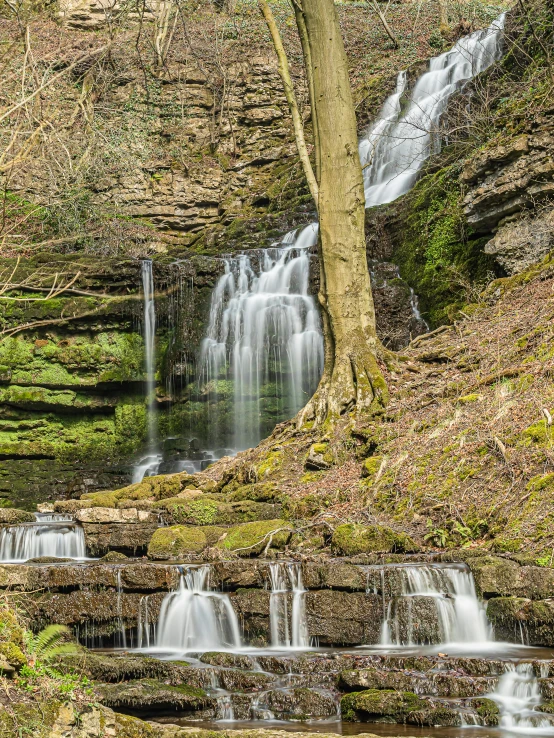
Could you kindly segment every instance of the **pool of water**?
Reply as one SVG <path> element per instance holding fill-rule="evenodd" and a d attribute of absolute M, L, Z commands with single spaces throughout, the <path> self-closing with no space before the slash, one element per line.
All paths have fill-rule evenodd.
<path fill-rule="evenodd" d="M 524 736 L 529 737 L 553 734 L 534 732 L 515 732 L 499 728 L 479 727 L 420 727 L 416 726 L 380 723 L 344 723 L 340 721 L 319 721 L 305 722 L 265 721 L 192 721 L 188 718 L 177 719 L 173 717 L 150 718 L 155 722 L 178 725 L 182 727 L 197 728 L 221 731 L 234 731 L 260 729 L 296 732 L 333 733 L 348 736 L 367 734 L 375 735 L 381 738 L 514 738 Z"/>

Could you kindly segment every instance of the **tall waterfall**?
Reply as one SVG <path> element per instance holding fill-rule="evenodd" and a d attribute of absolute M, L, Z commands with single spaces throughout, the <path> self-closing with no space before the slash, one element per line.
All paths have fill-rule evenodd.
<path fill-rule="evenodd" d="M 141 482 L 144 476 L 156 474 L 163 457 L 156 450 L 157 437 L 156 433 L 155 402 L 156 381 L 155 372 L 155 338 L 156 322 L 152 260 L 141 260 L 141 272 L 143 292 L 143 333 L 145 353 L 146 394 L 147 420 L 147 437 L 148 455 L 139 461 L 133 469 L 132 483 Z"/>
<path fill-rule="evenodd" d="M 407 74 L 403 71 L 398 75 L 395 93 L 387 99 L 375 121 L 359 144 L 359 155 L 362 163 L 365 189 L 366 208 L 390 202 L 409 191 L 415 182 L 419 170 L 430 155 L 440 149 L 440 120 L 446 109 L 450 97 L 466 82 L 484 70 L 500 58 L 504 20 L 504 13 L 486 29 L 474 33 L 460 39 L 451 50 L 430 60 L 429 70 L 418 79 L 406 106 L 401 103 L 407 84 Z"/>
<path fill-rule="evenodd" d="M 235 447 L 241 449 L 255 445 L 269 428 L 264 429 L 261 420 L 264 410 L 273 405 L 272 424 L 294 415 L 316 388 L 323 366 L 323 343 L 317 309 L 308 291 L 308 248 L 316 243 L 318 224 L 312 224 L 299 232 L 287 233 L 278 248 L 263 250 L 259 268 L 254 267 L 252 258 L 246 254 L 226 260 L 224 273 L 213 292 L 208 329 L 201 351 L 202 380 L 210 398 L 217 403 L 224 393 L 218 389 L 218 381 L 232 379 L 234 383 L 233 413 Z M 405 105 L 403 101 L 407 88 L 407 73 L 398 74 L 396 91 L 385 102 L 376 120 L 359 143 L 359 155 L 363 167 L 366 207 L 387 203 L 406 193 L 415 183 L 418 172 L 428 157 L 440 148 L 440 120 L 453 93 L 500 57 L 504 14 L 487 28 L 460 39 L 450 51 L 431 59 L 428 71 L 419 78 Z M 220 421 L 217 412 L 209 421 L 214 428 Z"/>
<path fill-rule="evenodd" d="M 0 562 L 11 563 L 20 563 L 33 558 L 46 557 L 86 559 L 87 555 L 84 534 L 82 527 L 76 524 L 70 516 L 56 515 L 43 515 L 36 513 L 37 522 L 10 526 L 0 530 Z"/>
<path fill-rule="evenodd" d="M 173 651 L 202 651 L 236 649 L 242 647 L 238 621 L 228 595 L 209 590 L 209 576 L 210 566 L 191 567 L 181 573 L 179 588 L 165 597 L 160 612 L 155 647 Z"/>
<path fill-rule="evenodd" d="M 494 693 L 487 695 L 498 704 L 500 712 L 499 728 L 508 730 L 510 734 L 517 733 L 527 736 L 538 735 L 554 735 L 554 716 L 545 714 L 535 709 L 542 703 L 541 691 L 531 663 L 522 662 L 510 668 L 501 677 Z"/>
<path fill-rule="evenodd" d="M 484 644 L 492 640 L 493 634 L 482 603 L 478 600 L 472 575 L 465 567 L 447 566 L 408 565 L 395 567 L 400 579 L 401 590 L 399 595 L 391 599 L 386 608 L 381 630 L 381 645 L 412 645 L 419 642 L 411 614 L 411 603 L 415 597 L 426 598 L 434 605 L 442 643 Z M 404 600 L 408 602 L 409 615 L 407 624 L 402 623 L 397 613 L 398 604 Z M 402 629 L 401 625 L 407 625 L 406 630 Z"/>
<path fill-rule="evenodd" d="M 263 412 L 270 413 L 273 424 L 290 417 L 304 405 L 316 388 L 323 366 L 323 344 L 318 313 L 314 299 L 309 293 L 309 248 L 315 245 L 317 238 L 317 226 L 313 224 L 299 231 L 287 234 L 278 246 L 255 253 L 260 265 L 255 267 L 254 257 L 246 254 L 225 260 L 225 271 L 213 292 L 207 333 L 201 352 L 202 379 L 208 390 L 218 396 L 218 384 L 220 380 L 232 379 L 234 383 L 234 442 L 237 449 L 243 449 L 256 444 L 263 435 Z"/>

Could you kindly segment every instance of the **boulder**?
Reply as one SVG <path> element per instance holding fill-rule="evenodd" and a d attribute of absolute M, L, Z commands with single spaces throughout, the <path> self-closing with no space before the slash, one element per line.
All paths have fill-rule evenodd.
<path fill-rule="evenodd" d="M 157 523 L 157 516 L 150 512 L 134 508 L 124 509 L 115 509 L 107 507 L 96 507 L 78 510 L 75 514 L 75 519 L 82 523 L 118 523 L 125 524 L 137 522 L 138 523 Z"/>
<path fill-rule="evenodd" d="M 386 717 L 398 723 L 404 723 L 410 713 L 422 712 L 428 709 L 430 705 L 428 701 L 419 697 L 415 693 L 384 689 L 371 689 L 360 692 L 345 695 L 341 701 L 342 720 L 351 721 L 366 719 L 373 720 Z"/>
<path fill-rule="evenodd" d="M 5 525 L 10 525 L 35 522 L 35 515 L 30 512 L 13 508 L 0 508 L 0 526 Z"/>
<path fill-rule="evenodd" d="M 209 546 L 213 545 L 227 532 L 225 528 L 214 526 L 193 526 L 178 525 L 158 528 L 153 534 L 148 547 L 148 558 L 156 560 L 176 560 L 199 555 Z"/>
<path fill-rule="evenodd" d="M 176 497 L 163 501 L 163 505 L 170 515 L 175 523 L 184 523 L 192 525 L 225 525 L 262 520 L 274 520 L 280 512 L 280 506 L 270 503 L 247 500 L 228 503 L 209 495 L 202 495 L 183 498 Z"/>
<path fill-rule="evenodd" d="M 508 597 L 513 596 L 539 600 L 554 597 L 554 569 L 549 567 L 529 566 L 521 566 L 515 561 L 501 557 L 487 556 L 468 559 L 468 563 L 475 579 L 477 589 L 481 595 L 488 598 L 500 596 Z"/>
<path fill-rule="evenodd" d="M 204 690 L 186 685 L 169 685 L 154 679 L 143 679 L 139 681 L 131 681 L 119 684 L 98 684 L 95 688 L 99 701 L 106 706 L 114 708 L 124 708 L 139 712 L 146 712 L 153 709 L 162 710 L 172 710 L 195 711 L 209 707 L 214 707 L 214 700 L 208 697 Z"/>
<path fill-rule="evenodd" d="M 381 552 L 402 552 L 407 553 L 416 552 L 420 549 L 415 542 L 404 533 L 398 533 L 387 527 L 378 525 L 366 526 L 354 523 L 340 525 L 335 529 L 332 539 L 332 546 L 333 552 L 339 555 L 351 556 L 364 553 Z"/>
<path fill-rule="evenodd" d="M 251 556 L 261 553 L 266 547 L 270 548 L 283 549 L 290 539 L 292 532 L 291 524 L 278 518 L 273 520 L 251 522 L 232 527 L 223 540 L 217 544 L 221 548 L 235 552 L 242 556 Z"/>

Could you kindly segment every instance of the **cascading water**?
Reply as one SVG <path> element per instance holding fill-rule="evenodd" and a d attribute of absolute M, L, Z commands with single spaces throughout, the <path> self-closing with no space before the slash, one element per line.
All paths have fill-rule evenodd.
<path fill-rule="evenodd" d="M 270 597 L 270 619 L 271 645 L 276 648 L 297 648 L 304 649 L 309 648 L 310 644 L 305 607 L 305 591 L 302 580 L 301 565 L 294 563 L 276 563 L 270 563 L 270 576 L 272 589 Z M 289 624 L 289 599 L 292 591 L 292 600 L 291 615 Z"/>
<path fill-rule="evenodd" d="M 46 557 L 81 559 L 87 558 L 84 534 L 82 527 L 76 524 L 70 516 L 36 513 L 37 523 L 28 523 L 6 527 L 0 530 L 0 562 L 11 563 L 20 563 L 33 558 Z"/>
<path fill-rule="evenodd" d="M 494 693 L 487 695 L 497 703 L 500 711 L 500 718 L 499 727 L 507 730 L 511 733 L 518 733 L 526 736 L 537 735 L 554 735 L 554 716 L 544 714 L 535 709 L 541 704 L 542 698 L 538 682 L 534 672 L 532 663 L 522 663 L 513 666 L 502 675 Z"/>
<path fill-rule="evenodd" d="M 155 647 L 175 651 L 203 651 L 237 649 L 241 649 L 241 640 L 238 621 L 228 595 L 209 590 L 209 566 L 189 567 L 181 573 L 179 588 L 165 597 L 160 612 Z"/>
<path fill-rule="evenodd" d="M 156 474 L 162 460 L 162 456 L 156 452 L 156 420 L 154 415 L 156 382 L 155 375 L 155 336 L 156 322 L 152 260 L 142 260 L 141 265 L 141 275 L 142 279 L 144 311 L 143 316 L 143 333 L 145 352 L 145 362 L 147 410 L 147 437 L 148 455 L 139 461 L 133 469 L 132 482 L 136 483 L 141 481 L 146 476 Z"/>
<path fill-rule="evenodd" d="M 492 629 L 487 619 L 484 607 L 477 597 L 473 578 L 469 570 L 462 566 L 432 566 L 417 564 L 394 567 L 400 579 L 401 587 L 400 595 L 392 598 L 388 604 L 381 628 L 381 646 L 418 644 L 418 636 L 413 627 L 411 603 L 415 597 L 427 598 L 432 601 L 435 609 L 442 643 L 484 644 L 492 640 Z M 398 602 L 404 599 L 408 604 L 408 621 L 403 629 L 397 612 Z"/>
<path fill-rule="evenodd" d="M 277 404 L 271 410 L 273 423 L 292 416 L 304 405 L 316 388 L 323 366 L 323 345 L 318 312 L 313 298 L 309 293 L 309 248 L 315 245 L 317 238 L 317 225 L 310 225 L 297 234 L 289 233 L 278 246 L 257 253 L 260 259 L 259 268 L 254 267 L 253 258 L 245 254 L 225 261 L 225 271 L 213 292 L 207 334 L 203 343 L 201 355 L 202 379 L 208 391 L 218 395 L 218 381 L 230 378 L 234 381 L 234 436 L 236 449 L 243 449 L 256 444 L 263 434 L 262 414 L 268 405 Z M 217 425 L 218 418 L 214 417 L 211 421 Z"/>
<path fill-rule="evenodd" d="M 460 39 L 450 51 L 431 59 L 428 71 L 420 77 L 410 95 L 406 106 L 401 103 L 407 86 L 407 72 L 400 72 L 397 79 L 396 90 L 386 101 L 377 118 L 359 144 L 359 152 L 363 170 L 366 204 L 366 208 L 390 202 L 409 191 L 415 182 L 419 171 L 430 155 L 440 149 L 440 120 L 446 109 L 450 97 L 462 87 L 464 83 L 483 71 L 500 58 L 504 23 L 504 13 L 486 29 L 474 33 Z"/>
<path fill-rule="evenodd" d="M 247 254 L 226 261 L 226 269 L 213 292 L 208 331 L 201 351 L 202 381 L 215 399 L 219 399 L 218 381 L 232 378 L 234 382 L 234 434 L 236 448 L 242 449 L 257 443 L 263 434 L 260 419 L 263 406 L 262 399 L 269 396 L 269 383 L 273 386 L 273 396 L 282 401 L 273 421 L 291 417 L 307 401 L 317 384 L 323 367 L 323 343 L 315 303 L 308 293 L 308 255 L 297 250 L 316 243 L 317 224 L 311 224 L 296 236 L 295 232 L 285 235 L 279 249 L 265 250 L 259 272 L 253 268 L 251 258 Z M 428 71 L 419 78 L 405 105 L 403 101 L 407 87 L 407 73 L 398 74 L 396 91 L 385 102 L 377 118 L 359 144 L 359 155 L 363 167 L 366 207 L 387 203 L 406 193 L 413 185 L 424 162 L 440 148 L 440 122 L 451 96 L 469 80 L 484 70 L 500 57 L 504 14 L 489 27 L 460 39 L 450 51 L 431 59 Z M 412 293 L 413 316 L 421 321 L 416 298 Z M 209 421 L 215 426 L 219 418 L 213 417 Z"/>

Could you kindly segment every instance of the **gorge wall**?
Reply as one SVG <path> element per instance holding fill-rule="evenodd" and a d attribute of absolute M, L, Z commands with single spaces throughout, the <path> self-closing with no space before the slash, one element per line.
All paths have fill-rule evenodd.
<path fill-rule="evenodd" d="M 8 239 L 5 279 L 16 265 L 16 304 L 2 304 L 2 329 L 9 334 L 0 345 L 2 496 L 5 502 L 31 507 L 40 500 L 119 486 L 129 481 L 131 466 L 146 438 L 144 352 L 139 258 L 154 256 L 157 319 L 157 418 L 159 435 L 180 454 L 191 440 L 205 435 L 204 398 L 197 385 L 197 359 L 212 290 L 223 268 L 219 255 L 270 245 L 288 231 L 313 219 L 313 211 L 296 158 L 289 117 L 272 53 L 256 15 L 233 19 L 208 9 L 195 22 L 192 44 L 180 26 L 162 71 L 153 65 L 148 38 L 153 22 L 146 17 L 142 54 L 131 53 L 137 41 L 137 17 L 122 14 L 109 62 L 92 64 L 90 27 L 102 36 L 109 25 L 96 6 L 81 4 L 65 8 L 61 33 L 68 42 L 65 64 L 79 62 L 58 88 L 48 88 L 43 105 L 71 123 L 60 134 L 61 142 L 43 141 L 44 159 L 56 161 L 63 143 L 72 162 L 87 163 L 64 178 L 32 159 L 9 177 L 10 207 L 3 219 L 11 229 L 25 218 L 29 244 Z M 540 259 L 551 247 L 551 217 L 538 204 L 552 189 L 552 138 L 549 112 L 528 116 L 499 137 L 500 111 L 480 153 L 467 158 L 463 139 L 445 148 L 413 191 L 396 203 L 368 212 L 368 247 L 380 337 L 393 349 L 401 348 L 425 328 L 414 316 L 413 287 L 419 298 L 424 317 L 433 329 L 474 298 L 486 276 L 508 274 Z M 415 58 L 412 49 L 382 52 L 368 45 L 371 21 L 355 6 L 341 8 L 361 129 L 379 108 L 400 67 L 409 66 L 409 77 L 415 77 L 424 57 L 437 52 L 432 41 L 433 7 L 423 9 Z M 510 85 L 518 67 L 514 61 L 486 81 L 498 99 Z M 50 300 L 30 302 L 51 285 L 56 273 L 85 294 L 65 292 Z M 36 49 L 46 51 L 56 25 L 45 16 L 36 18 Z M 305 117 L 309 122 L 296 48 L 286 35 Z M 394 8 L 399 25 L 411 20 L 411 9 Z M 216 49 L 207 32 L 214 27 L 222 45 Z M 317 264 L 312 258 L 312 289 L 317 290 Z M 222 413 L 228 412 L 229 392 L 221 396 Z M 528 225 L 537 205 L 540 227 Z M 32 323 L 24 332 L 8 333 L 23 323 Z M 2 34 L 10 33 L 10 21 L 2 20 Z"/>

